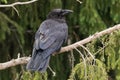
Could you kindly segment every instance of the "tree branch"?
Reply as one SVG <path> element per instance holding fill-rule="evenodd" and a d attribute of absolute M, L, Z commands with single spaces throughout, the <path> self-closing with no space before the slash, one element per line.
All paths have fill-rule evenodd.
<path fill-rule="evenodd" d="M 79 47 L 81 45 L 88 43 L 93 40 L 102 36 L 106 34 L 109 34 L 115 31 L 120 29 L 120 24 L 118 24 L 114 26 L 100 32 L 95 33 L 94 35 L 90 36 L 89 37 L 75 43 L 65 47 L 61 48 L 60 52 L 58 53 L 61 53 L 69 51 L 73 49 L 75 48 L 73 47 Z M 80 45 L 79 46 L 79 44 L 80 44 Z"/>
<path fill-rule="evenodd" d="M 75 47 L 77 48 L 78 47 L 81 45 L 88 43 L 95 39 L 100 37 L 106 34 L 109 34 L 115 31 L 120 29 L 120 24 L 116 25 L 112 27 L 102 31 L 94 34 L 95 35 L 90 36 L 87 38 L 77 42 L 68 46 L 64 47 L 62 47 L 59 53 L 59 54 L 65 52 L 69 51 L 76 48 Z M 15 66 L 21 64 L 26 64 L 30 59 L 30 57 L 22 57 L 20 58 L 14 59 L 10 61 L 4 63 L 0 63 L 0 70 L 5 69 L 9 67 Z"/>
<path fill-rule="evenodd" d="M 4 63 L 0 63 L 0 70 L 8 68 L 14 66 L 21 64 L 26 64 L 30 59 L 30 57 L 20 57 L 22 58 L 13 59 L 9 61 Z"/>
<path fill-rule="evenodd" d="M 30 0 L 32 1 L 21 2 L 17 2 L 10 4 L 4 5 L 0 5 L 0 7 L 13 7 L 17 5 L 21 5 L 28 4 L 38 1 L 36 0 Z"/>

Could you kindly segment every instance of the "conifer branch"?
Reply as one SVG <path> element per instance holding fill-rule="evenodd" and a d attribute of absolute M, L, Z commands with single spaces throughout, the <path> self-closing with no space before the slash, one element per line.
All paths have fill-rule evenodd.
<path fill-rule="evenodd" d="M 6 4 L 8 5 L 4 4 L 6 5 L 0 5 L 0 7 L 13 7 L 17 5 L 23 5 L 32 3 L 38 1 L 36 0 L 30 0 L 32 1 L 21 2 L 17 2 L 10 4 Z"/>
<path fill-rule="evenodd" d="M 69 51 L 78 47 L 81 47 L 79 46 L 90 42 L 91 42 L 91 41 L 100 37 L 104 35 L 109 34 L 117 30 L 120 30 L 120 24 L 118 24 L 114 26 L 104 30 L 100 32 L 95 33 L 94 35 L 90 36 L 89 37 L 75 43 L 67 46 L 66 47 L 62 47 L 59 53 L 59 54 L 65 52 Z M 1 70 L 14 66 L 22 64 L 26 64 L 30 59 L 30 57 L 23 57 L 15 59 L 14 59 L 10 61 L 4 63 L 0 63 L 0 70 Z"/>

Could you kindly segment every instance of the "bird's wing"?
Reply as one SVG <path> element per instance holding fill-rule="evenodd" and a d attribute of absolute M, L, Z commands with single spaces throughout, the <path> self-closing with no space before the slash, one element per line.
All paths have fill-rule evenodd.
<path fill-rule="evenodd" d="M 43 50 L 48 48 L 49 47 L 55 42 L 56 38 L 54 35 L 57 35 L 52 32 L 54 32 L 53 27 L 56 25 L 52 24 L 54 22 L 51 22 L 47 20 L 48 21 L 43 22 L 40 26 L 40 27 L 36 33 L 35 37 L 34 48 L 38 50 L 40 49 L 44 49 Z"/>
<path fill-rule="evenodd" d="M 60 28 L 62 26 L 66 26 L 66 24 L 52 25 L 53 24 L 47 25 L 47 24 L 43 22 L 43 23 L 40 27 L 36 33 L 35 38 L 34 48 L 38 50 L 39 49 L 43 49 L 43 50 L 48 48 L 49 47 L 54 43 L 55 43 L 56 39 L 63 40 L 65 36 L 65 32 L 62 30 L 57 30 L 55 29 L 56 27 Z M 54 28 L 53 27 L 54 25 Z"/>
<path fill-rule="evenodd" d="M 40 38 L 36 39 L 34 45 L 34 49 L 35 47 L 38 51 L 38 49 L 43 49 L 43 50 L 48 48 L 49 46 L 53 44 L 55 40 L 56 40 L 54 36 L 46 36 L 48 37 Z"/>

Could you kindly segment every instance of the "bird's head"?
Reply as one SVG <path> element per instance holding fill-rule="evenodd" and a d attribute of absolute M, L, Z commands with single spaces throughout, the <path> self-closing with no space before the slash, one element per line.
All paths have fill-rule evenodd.
<path fill-rule="evenodd" d="M 56 18 L 54 19 L 58 18 L 56 19 L 62 19 L 63 18 L 69 13 L 74 12 L 72 10 L 64 9 L 54 9 L 50 12 L 49 13 L 47 16 L 47 18 L 52 19 Z"/>

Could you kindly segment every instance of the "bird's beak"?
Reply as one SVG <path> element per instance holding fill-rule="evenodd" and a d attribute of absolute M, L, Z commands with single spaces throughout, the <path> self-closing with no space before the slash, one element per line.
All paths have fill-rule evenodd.
<path fill-rule="evenodd" d="M 63 10 L 62 11 L 62 15 L 66 15 L 66 14 L 74 12 L 71 10 L 65 9 Z"/>

